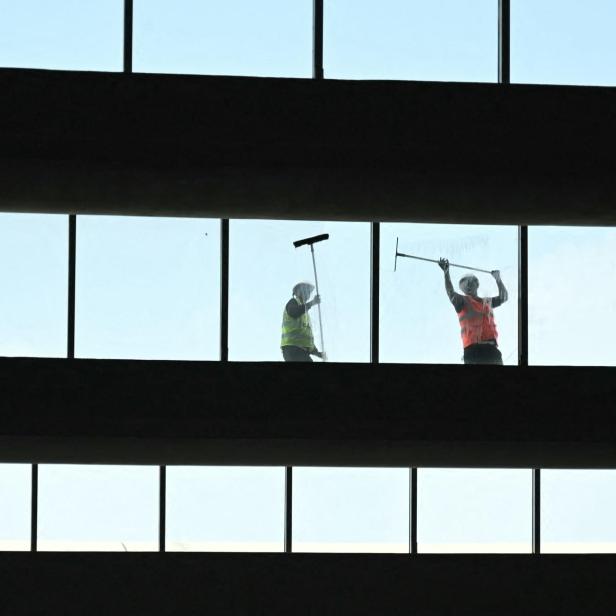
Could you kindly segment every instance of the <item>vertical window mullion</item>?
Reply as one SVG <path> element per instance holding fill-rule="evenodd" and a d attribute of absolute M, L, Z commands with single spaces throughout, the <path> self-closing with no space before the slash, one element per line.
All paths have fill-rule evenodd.
<path fill-rule="evenodd" d="M 166 552 L 166 466 L 162 464 L 159 468 L 159 552 Z"/>
<path fill-rule="evenodd" d="M 220 361 L 224 362 L 228 362 L 228 338 L 229 328 L 228 324 L 229 318 L 229 219 L 221 219 L 221 276 L 220 299 Z"/>
<path fill-rule="evenodd" d="M 133 0 L 124 0 L 124 34 L 123 57 L 123 71 L 126 73 L 132 73 L 133 69 L 133 13 Z"/>
<path fill-rule="evenodd" d="M 379 320 L 380 269 L 380 223 L 374 221 L 371 225 L 371 305 L 370 320 L 371 342 L 370 350 L 371 356 L 371 363 L 379 363 Z"/>
<path fill-rule="evenodd" d="M 285 526 L 284 531 L 284 549 L 285 553 L 292 553 L 292 539 L 293 505 L 293 469 L 291 466 L 287 466 L 285 470 L 285 518 L 284 522 Z"/>
<path fill-rule="evenodd" d="M 499 0 L 498 7 L 498 82 L 502 84 L 510 84 L 510 0 Z"/>
<path fill-rule="evenodd" d="M 324 16 L 324 0 L 313 0 L 313 79 L 324 79 L 323 56 L 323 38 Z"/>
<path fill-rule="evenodd" d="M 532 550 L 533 554 L 541 554 L 541 501 L 541 473 L 540 469 L 533 469 L 533 480 L 532 482 L 533 496 L 532 500 L 533 504 L 533 513 L 532 530 L 533 534 L 532 539 Z"/>
<path fill-rule="evenodd" d="M 75 288 L 76 266 L 76 215 L 72 214 L 68 218 L 69 225 L 68 244 L 68 294 L 67 317 L 67 358 L 72 359 L 75 357 Z"/>
<path fill-rule="evenodd" d="M 411 554 L 418 554 L 417 521 L 417 513 L 418 509 L 417 490 L 418 485 L 417 478 L 418 475 L 417 468 L 414 467 L 410 469 L 410 551 Z"/>
<path fill-rule="evenodd" d="M 31 552 L 37 552 L 38 523 L 38 464 L 32 464 L 31 467 Z"/>
<path fill-rule="evenodd" d="M 528 266 L 528 226 L 522 224 L 519 228 L 519 261 L 518 265 L 519 269 L 519 292 L 518 303 L 519 301 L 518 316 L 519 321 L 518 328 L 518 349 L 519 359 L 518 363 L 520 367 L 524 367 L 528 366 Z"/>

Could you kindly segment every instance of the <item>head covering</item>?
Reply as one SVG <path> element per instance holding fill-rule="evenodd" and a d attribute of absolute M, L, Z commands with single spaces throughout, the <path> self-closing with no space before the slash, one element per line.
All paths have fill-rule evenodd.
<path fill-rule="evenodd" d="M 459 287 L 463 293 L 468 294 L 472 290 L 473 286 L 475 290 L 479 287 L 479 280 L 475 275 L 471 274 L 467 274 L 460 279 L 459 283 Z"/>
<path fill-rule="evenodd" d="M 315 287 L 311 283 L 306 281 L 303 281 L 298 283 L 293 287 L 292 292 L 293 296 L 300 297 L 301 290 L 305 290 L 305 297 L 303 294 L 303 299 L 307 299 L 313 291 Z"/>

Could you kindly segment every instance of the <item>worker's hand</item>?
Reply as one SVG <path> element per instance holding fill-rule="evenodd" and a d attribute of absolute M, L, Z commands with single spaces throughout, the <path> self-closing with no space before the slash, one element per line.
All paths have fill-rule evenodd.
<path fill-rule="evenodd" d="M 321 300 L 320 295 L 316 295 L 309 303 L 309 306 L 310 308 L 321 303 Z"/>
<path fill-rule="evenodd" d="M 492 273 L 491 274 L 497 281 L 500 280 L 500 271 L 498 270 L 494 270 L 490 272 Z"/>
<path fill-rule="evenodd" d="M 441 268 L 444 272 L 446 274 L 448 273 L 449 269 L 449 263 L 448 259 L 442 258 L 440 258 L 438 263 Z"/>

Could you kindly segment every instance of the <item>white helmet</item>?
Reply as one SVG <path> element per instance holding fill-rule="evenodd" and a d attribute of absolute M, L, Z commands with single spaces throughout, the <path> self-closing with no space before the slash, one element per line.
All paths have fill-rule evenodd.
<path fill-rule="evenodd" d="M 293 296 L 297 297 L 301 297 L 303 299 L 308 299 L 315 288 L 311 283 L 306 281 L 302 281 L 293 286 L 292 292 Z"/>

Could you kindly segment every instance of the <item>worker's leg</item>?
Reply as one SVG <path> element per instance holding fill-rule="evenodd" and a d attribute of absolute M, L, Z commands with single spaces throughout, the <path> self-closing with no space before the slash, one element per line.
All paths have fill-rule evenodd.
<path fill-rule="evenodd" d="M 286 346 L 282 347 L 282 351 L 283 357 L 286 362 L 312 362 L 310 355 L 305 349 L 299 347 L 293 346 Z"/>

